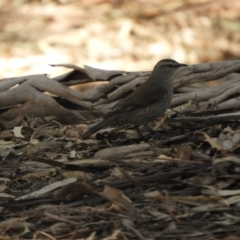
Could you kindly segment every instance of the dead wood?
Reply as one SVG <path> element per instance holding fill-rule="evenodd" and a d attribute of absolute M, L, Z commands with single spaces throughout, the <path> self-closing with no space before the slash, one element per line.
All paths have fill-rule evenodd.
<path fill-rule="evenodd" d="M 51 116 L 63 118 L 75 118 L 78 122 L 94 119 L 93 112 L 98 117 L 111 110 L 120 99 L 124 98 L 148 78 L 150 72 L 141 72 L 110 71 L 98 69 L 87 66 L 83 68 L 69 64 L 54 65 L 74 69 L 68 73 L 52 79 L 45 75 L 34 75 L 15 78 L 3 79 L 0 82 L 0 106 L 2 122 L 8 127 L 6 122 L 12 121 L 20 116 L 41 117 Z M 199 108 L 206 110 L 214 110 L 218 109 L 227 110 L 240 108 L 240 103 L 239 94 L 240 86 L 239 82 L 240 78 L 240 74 L 236 72 L 240 71 L 240 60 L 218 62 L 199 64 L 181 68 L 175 73 L 174 78 L 175 94 L 172 101 L 171 107 L 177 107 L 188 102 L 188 106 L 181 110 L 186 112 L 186 108 L 195 111 Z M 68 87 L 95 81 L 104 81 L 106 82 L 87 91 L 78 91 Z M 200 87 L 199 84 L 206 81 L 222 79 L 226 81 L 218 86 L 210 88 L 204 87 Z"/>

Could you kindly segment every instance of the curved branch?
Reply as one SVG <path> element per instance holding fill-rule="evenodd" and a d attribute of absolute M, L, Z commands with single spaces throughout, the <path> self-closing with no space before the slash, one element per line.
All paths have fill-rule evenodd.
<path fill-rule="evenodd" d="M 189 93 L 179 94 L 175 94 L 172 101 L 171 106 L 172 107 L 177 106 L 186 102 L 190 100 L 192 100 L 192 101 L 196 99 L 200 102 L 204 102 L 205 104 L 205 100 L 208 100 L 207 103 L 214 104 L 218 103 L 222 101 L 231 95 L 237 87 L 238 87 L 240 78 L 240 74 L 235 74 L 233 75 L 223 79 L 227 80 L 226 82 L 218 86 L 216 86 L 212 88 L 202 89 L 198 91 Z M 226 90 L 230 89 L 229 90 L 229 91 Z"/>
<path fill-rule="evenodd" d="M 151 72 L 140 72 L 110 71 L 93 68 L 86 66 L 82 68 L 69 64 L 56 65 L 74 69 L 68 73 L 51 79 L 44 75 L 34 75 L 8 79 L 3 79 L 0 83 L 0 107 L 3 117 L 10 120 L 16 118 L 21 115 L 38 116 L 65 116 L 74 115 L 72 108 L 76 110 L 78 115 L 88 120 L 93 118 L 91 111 L 93 110 L 104 114 L 112 109 L 118 101 L 130 94 L 136 86 L 142 84 L 148 77 Z M 190 100 L 198 102 L 198 106 L 207 110 L 210 105 L 213 108 L 226 110 L 240 107 L 240 102 L 238 96 L 240 89 L 240 75 L 235 72 L 240 70 L 240 60 L 200 64 L 179 68 L 174 75 L 174 80 L 175 92 L 171 106 L 177 106 L 186 103 Z M 93 82 L 103 79 L 104 83 L 88 91 L 83 92 L 72 89 L 66 86 L 76 83 Z M 191 86 L 192 83 L 201 82 L 222 78 L 223 76 L 226 82 L 218 86 L 211 88 L 202 88 Z M 48 93 L 58 97 L 58 103 L 55 98 L 47 94 Z"/>
<path fill-rule="evenodd" d="M 187 83 L 194 83 L 215 80 L 223 77 L 230 73 L 235 72 L 240 70 L 240 60 L 233 60 L 231 61 L 225 61 L 212 63 L 208 63 L 192 65 L 187 67 L 183 67 L 176 71 L 174 78 L 175 78 L 174 87 L 176 88 L 184 85 Z"/>

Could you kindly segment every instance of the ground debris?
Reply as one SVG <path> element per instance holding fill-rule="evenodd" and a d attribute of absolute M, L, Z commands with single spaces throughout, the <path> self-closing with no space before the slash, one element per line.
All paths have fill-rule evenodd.
<path fill-rule="evenodd" d="M 68 133 L 72 126 L 62 127 L 50 121 L 39 129 L 38 122 L 32 124 L 31 133 L 20 128 L 12 132 L 17 136 L 12 135 L 10 130 L 5 130 L 1 146 L 1 183 L 0 187 L 1 219 L 0 229 L 4 236 L 12 236 L 17 233 L 19 239 L 30 239 L 45 234 L 60 239 L 67 239 L 86 238 L 94 235 L 94 240 L 114 236 L 118 239 L 152 239 L 163 238 L 192 239 L 198 237 L 202 239 L 214 238 L 226 238 L 231 234 L 238 237 L 239 216 L 238 212 L 240 197 L 240 183 L 239 170 L 240 162 L 238 154 L 238 125 L 236 120 L 227 121 L 202 128 L 198 126 L 194 131 L 189 129 L 175 130 L 170 128 L 158 136 L 151 134 L 142 141 L 138 139 L 127 139 L 127 130 L 108 135 L 99 140 L 81 140 L 77 138 L 68 138 Z M 24 124 L 28 125 L 33 122 L 25 120 Z M 227 144 L 230 140 L 232 145 Z M 190 122 L 195 125 L 194 120 Z"/>

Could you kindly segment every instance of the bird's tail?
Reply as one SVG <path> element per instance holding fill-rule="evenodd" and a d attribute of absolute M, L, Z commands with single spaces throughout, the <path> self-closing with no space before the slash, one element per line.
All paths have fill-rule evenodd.
<path fill-rule="evenodd" d="M 99 123 L 89 129 L 88 131 L 83 134 L 83 138 L 85 139 L 87 138 L 96 132 L 103 128 L 109 127 L 112 126 L 114 127 L 120 124 L 121 125 L 127 122 L 127 116 L 124 114 L 120 113 L 109 117 L 105 119 Z"/>
<path fill-rule="evenodd" d="M 84 139 L 86 139 L 93 134 L 102 128 L 102 126 L 101 122 L 92 127 L 86 132 L 82 135 Z"/>

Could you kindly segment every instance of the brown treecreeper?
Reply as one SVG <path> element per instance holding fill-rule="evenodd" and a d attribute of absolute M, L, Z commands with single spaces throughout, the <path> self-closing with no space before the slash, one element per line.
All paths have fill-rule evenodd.
<path fill-rule="evenodd" d="M 181 67 L 188 66 L 184 64 L 180 64 L 174 60 L 169 59 L 165 59 L 158 62 L 155 66 L 152 72 L 146 82 L 141 85 L 125 99 L 119 101 L 111 112 L 104 116 L 104 120 L 92 127 L 86 132 L 82 135 L 85 139 L 94 133 L 103 128 L 114 126 L 131 125 L 135 126 L 138 130 L 140 132 L 138 128 L 143 125 L 148 128 L 148 124 L 163 115 L 169 107 L 172 99 L 173 93 L 173 76 L 176 70 Z"/>

